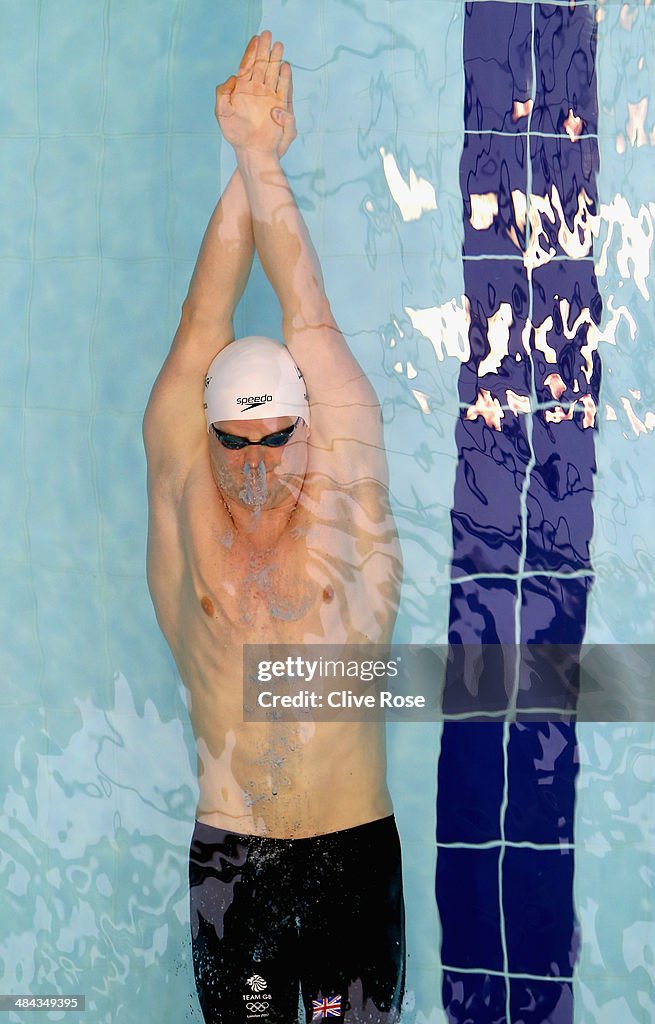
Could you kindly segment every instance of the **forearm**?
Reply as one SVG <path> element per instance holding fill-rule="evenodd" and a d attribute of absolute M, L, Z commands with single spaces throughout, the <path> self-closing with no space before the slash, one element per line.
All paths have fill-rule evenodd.
<path fill-rule="evenodd" d="M 251 268 L 254 250 L 254 241 L 249 201 L 238 169 L 233 175 L 211 217 L 202 242 L 184 305 L 184 315 L 192 324 L 212 330 L 223 330 L 231 325 L 233 313 L 243 293 Z"/>
<path fill-rule="evenodd" d="M 242 150 L 237 152 L 237 159 L 251 213 L 255 245 L 263 267 L 279 301 L 285 325 L 293 332 L 331 321 L 320 265 L 306 226 L 278 158 L 274 153 Z"/>

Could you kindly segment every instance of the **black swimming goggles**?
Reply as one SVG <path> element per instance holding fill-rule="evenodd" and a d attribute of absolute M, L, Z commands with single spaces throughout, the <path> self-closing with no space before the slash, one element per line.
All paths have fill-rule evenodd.
<path fill-rule="evenodd" d="M 278 448 L 287 444 L 301 419 L 300 415 L 291 426 L 267 435 L 256 441 L 252 441 L 244 437 L 220 431 L 214 424 L 210 425 L 213 432 L 222 446 L 229 450 L 239 450 L 251 445 L 256 446 L 260 445 L 267 447 Z"/>

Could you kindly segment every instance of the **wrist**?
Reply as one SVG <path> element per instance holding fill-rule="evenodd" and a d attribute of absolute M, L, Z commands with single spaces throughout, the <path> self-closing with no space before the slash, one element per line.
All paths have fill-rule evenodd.
<path fill-rule="evenodd" d="M 256 171 L 278 167 L 280 166 L 280 159 L 276 150 L 264 149 L 259 149 L 252 147 L 235 147 L 235 153 L 238 165 L 241 171 L 247 174 Z"/>

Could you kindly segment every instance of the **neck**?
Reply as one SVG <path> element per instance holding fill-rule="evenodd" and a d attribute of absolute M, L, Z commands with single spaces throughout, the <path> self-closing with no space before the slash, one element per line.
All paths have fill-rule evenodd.
<path fill-rule="evenodd" d="M 292 520 L 298 503 L 291 499 L 283 505 L 267 509 L 247 507 L 240 503 L 229 499 L 222 496 L 225 507 L 235 531 L 248 547 L 258 552 L 264 552 L 274 548 Z"/>

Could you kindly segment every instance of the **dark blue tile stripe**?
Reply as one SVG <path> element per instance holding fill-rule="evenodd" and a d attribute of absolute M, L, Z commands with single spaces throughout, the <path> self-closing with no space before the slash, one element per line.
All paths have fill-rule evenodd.
<path fill-rule="evenodd" d="M 558 214 L 553 226 L 543 217 L 542 247 L 554 249 L 557 259 L 527 272 L 516 245 L 526 245 L 526 223 L 514 201 L 515 193 L 543 195 L 559 202 L 570 230 L 582 192 L 594 213 L 598 164 L 595 7 L 473 1 L 464 5 L 465 135 L 460 171 L 465 226 L 464 277 L 471 310 L 471 358 L 461 371 L 458 389 L 463 409 L 456 431 L 458 464 L 452 512 L 453 552 L 449 639 L 451 644 L 582 644 L 592 572 L 589 549 L 593 526 L 592 501 L 595 466 L 593 409 L 599 405 L 600 365 L 597 353 L 584 354 L 589 320 L 600 323 L 601 305 L 590 253 L 574 260 L 560 242 Z M 508 742 L 502 725 L 445 723 L 439 766 L 437 813 L 438 856 L 436 890 L 443 933 L 443 1002 L 452 1024 L 538 1024 L 572 1024 L 572 988 L 569 980 L 575 967 L 578 940 L 573 901 L 573 825 L 577 755 L 575 729 L 571 725 L 539 723 L 510 726 Z M 465 415 L 481 387 L 506 408 L 508 391 L 531 398 L 531 414 L 517 416 L 505 408 L 500 430 Z M 511 312 L 508 351 L 494 371 L 479 378 L 480 362 L 488 355 L 487 320 L 503 302 Z M 486 231 L 470 225 L 472 193 L 497 195 L 499 211 Z M 532 329 L 528 359 L 523 342 L 526 320 L 538 326 L 551 316 L 549 357 L 536 347 Z M 542 671 L 537 654 L 524 653 L 518 673 L 521 686 Z M 565 411 L 575 402 L 571 419 L 551 421 L 556 399 Z M 475 848 L 478 844 L 501 840 L 533 846 Z M 584 309 L 590 314 L 575 333 L 569 329 Z M 451 678 L 446 692 L 457 702 L 458 679 Z M 557 396 L 546 378 L 559 374 Z M 521 105 L 533 96 L 532 112 Z"/>

